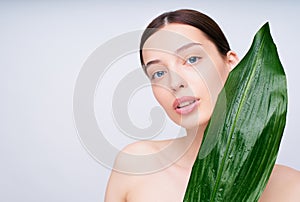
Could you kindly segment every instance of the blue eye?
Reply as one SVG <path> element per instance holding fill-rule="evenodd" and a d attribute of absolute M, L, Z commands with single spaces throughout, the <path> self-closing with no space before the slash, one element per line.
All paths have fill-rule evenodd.
<path fill-rule="evenodd" d="M 192 56 L 193 57 L 189 57 L 186 62 L 189 64 L 193 64 L 197 62 L 199 62 L 197 61 L 201 58 L 200 57 Z"/>
<path fill-rule="evenodd" d="M 165 73 L 165 71 L 159 71 L 155 72 L 152 76 L 152 79 L 154 79 L 162 77 Z"/>

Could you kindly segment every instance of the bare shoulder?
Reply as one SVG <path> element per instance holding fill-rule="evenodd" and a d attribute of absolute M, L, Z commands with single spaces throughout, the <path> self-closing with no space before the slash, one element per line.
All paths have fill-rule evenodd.
<path fill-rule="evenodd" d="M 120 170 L 126 173 L 143 174 L 149 173 L 151 171 L 147 171 L 148 167 L 150 169 L 155 169 L 156 164 L 158 167 L 162 160 L 163 156 L 161 155 L 156 155 L 154 154 L 159 154 L 159 151 L 163 150 L 163 148 L 167 145 L 170 140 L 154 141 L 150 141 L 146 140 L 148 141 L 140 141 L 127 145 L 118 155 L 115 161 L 115 163 L 114 167 L 116 170 Z"/>
<path fill-rule="evenodd" d="M 266 188 L 261 198 L 261 202 L 265 201 L 282 202 L 295 202 L 300 201 L 300 172 L 292 168 L 286 166 L 280 165 L 275 165 Z"/>
<path fill-rule="evenodd" d="M 139 141 L 128 145 L 123 149 L 119 153 L 115 160 L 114 167 L 112 171 L 107 185 L 105 197 L 105 202 L 117 201 L 124 202 L 126 201 L 128 193 L 138 185 L 143 179 L 143 175 L 137 175 L 140 171 L 138 170 L 144 169 L 140 167 L 146 165 L 142 163 L 138 163 L 139 159 L 143 160 L 145 155 L 151 154 L 155 153 L 164 147 L 164 145 L 168 144 L 168 141 Z M 139 158 L 139 156 L 143 156 L 143 158 Z M 148 167 L 151 165 L 147 164 L 146 166 Z"/>
<path fill-rule="evenodd" d="M 143 141 L 138 141 L 133 143 L 126 146 L 126 147 L 121 151 L 126 153 L 133 154 L 144 155 L 154 153 L 161 150 L 163 148 L 172 140 L 163 140 L 157 141 L 145 140 Z"/>

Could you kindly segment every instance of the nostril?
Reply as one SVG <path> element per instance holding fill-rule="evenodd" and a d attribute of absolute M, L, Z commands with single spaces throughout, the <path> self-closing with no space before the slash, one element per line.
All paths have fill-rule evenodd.
<path fill-rule="evenodd" d="M 177 72 L 170 72 L 169 75 L 169 82 L 168 80 L 169 84 L 171 90 L 172 88 L 172 91 L 179 91 L 177 90 L 182 89 L 187 87 L 187 83 L 185 79 L 181 77 L 181 75 Z"/>
<path fill-rule="evenodd" d="M 180 84 L 180 85 L 177 86 L 179 87 L 172 87 L 172 91 L 176 92 L 177 90 L 181 88 L 185 88 L 185 85 L 184 84 Z"/>

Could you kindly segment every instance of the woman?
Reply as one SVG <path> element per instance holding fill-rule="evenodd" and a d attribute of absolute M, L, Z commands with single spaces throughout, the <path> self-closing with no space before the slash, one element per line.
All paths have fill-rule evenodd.
<path fill-rule="evenodd" d="M 142 65 L 146 74 L 150 79 L 154 96 L 173 121 L 186 129 L 186 136 L 174 140 L 156 141 L 143 141 L 132 144 L 125 148 L 124 152 L 136 154 L 147 154 L 158 153 L 172 144 L 173 151 L 184 151 L 180 157 L 168 167 L 165 162 L 171 161 L 169 155 L 163 155 L 152 162 L 154 168 L 161 167 L 157 171 L 143 175 L 133 175 L 112 171 L 107 188 L 105 202 L 152 202 L 157 201 L 168 202 L 183 201 L 185 192 L 193 164 L 198 153 L 204 131 L 210 119 L 218 94 L 222 88 L 230 72 L 238 62 L 238 58 L 235 52 L 231 50 L 225 37 L 218 25 L 209 17 L 199 12 L 192 10 L 176 10 L 178 11 L 164 13 L 156 18 L 149 24 L 142 37 L 140 47 L 140 56 Z M 300 201 L 300 175 L 298 171 L 284 166 L 275 165 L 269 181 L 260 201 Z M 123 160 L 116 159 L 116 166 Z"/>

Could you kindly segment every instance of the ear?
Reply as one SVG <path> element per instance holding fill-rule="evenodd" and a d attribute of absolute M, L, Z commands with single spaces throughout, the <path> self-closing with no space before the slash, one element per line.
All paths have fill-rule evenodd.
<path fill-rule="evenodd" d="M 235 52 L 230 50 L 231 51 L 228 51 L 226 56 L 227 60 L 227 63 L 230 71 L 238 64 L 239 60 L 239 59 L 236 53 Z"/>

